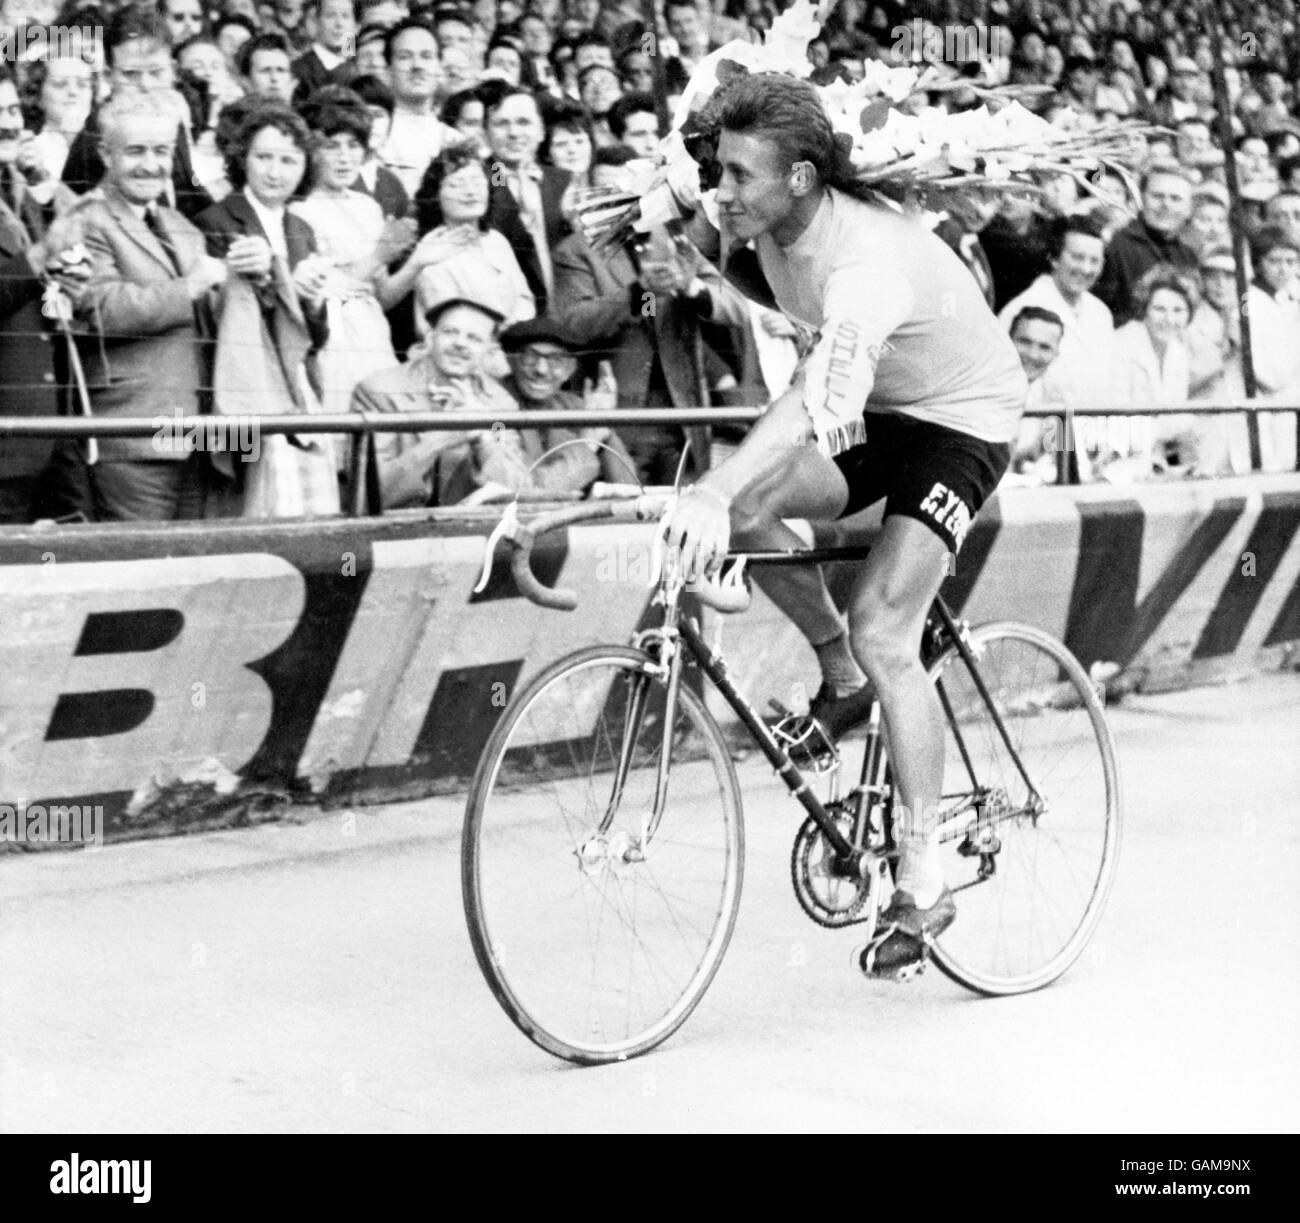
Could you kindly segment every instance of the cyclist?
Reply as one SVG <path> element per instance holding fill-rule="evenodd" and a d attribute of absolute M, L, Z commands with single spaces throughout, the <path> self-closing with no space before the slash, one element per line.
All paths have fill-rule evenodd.
<path fill-rule="evenodd" d="M 871 701 L 862 670 L 879 696 L 887 730 L 895 785 L 895 834 L 900 850 L 894 897 L 883 914 L 870 969 L 880 976 L 899 977 L 924 957 L 924 938 L 944 931 L 956 916 L 943 876 L 936 829 L 943 770 L 943 715 L 918 654 L 925 616 L 972 520 L 1003 474 L 1028 390 L 1016 351 L 960 259 L 921 224 L 862 196 L 813 86 L 782 75 L 762 73 L 732 85 L 720 103 L 717 198 L 723 271 L 747 296 L 783 312 L 816 339 L 792 387 L 774 401 L 735 453 L 680 497 L 664 526 L 688 573 L 720 565 L 733 536 L 742 548 L 794 548 L 802 544 L 784 518 L 835 519 L 885 499 L 883 527 L 854 586 L 845 629 L 818 567 L 769 568 L 759 584 L 805 635 L 819 658 L 823 679 L 812 709 L 837 734 L 863 718 Z"/>

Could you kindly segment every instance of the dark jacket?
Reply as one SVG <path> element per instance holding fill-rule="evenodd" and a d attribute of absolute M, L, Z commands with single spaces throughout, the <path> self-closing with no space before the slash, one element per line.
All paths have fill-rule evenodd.
<path fill-rule="evenodd" d="M 980 235 L 970 230 L 955 218 L 949 217 L 941 221 L 934 231 L 958 256 L 974 277 L 987 303 L 992 308 L 994 303 L 995 291 L 991 265 L 981 242 Z"/>
<path fill-rule="evenodd" d="M 706 264 L 698 273 L 708 292 L 698 303 L 686 298 L 653 299 L 653 310 L 646 305 L 653 297 L 642 290 L 635 254 L 626 248 L 598 255 L 580 233 L 567 238 L 553 254 L 555 276 L 554 315 L 590 356 L 607 355 L 612 365 L 620 408 L 644 408 L 649 400 L 657 364 L 672 406 L 681 408 L 707 406 L 709 400 L 700 330 L 701 317 L 736 325 L 748 325 L 743 300 Z M 684 430 L 700 466 L 707 466 L 710 433 L 706 426 L 693 426 Z"/>
<path fill-rule="evenodd" d="M 194 224 L 205 236 L 208 254 L 218 258 L 225 258 L 233 239 L 244 236 L 267 237 L 257 215 L 241 191 L 235 191 L 194 218 Z M 285 237 L 290 269 L 295 268 L 302 259 L 317 252 L 317 242 L 310 224 L 297 215 L 287 212 L 284 217 Z M 314 348 L 321 348 L 328 338 L 328 327 L 323 304 L 314 311 L 304 310 Z M 269 289 L 270 297 L 263 304 L 271 306 L 275 291 Z"/>
<path fill-rule="evenodd" d="M 299 103 L 307 98 L 318 89 L 330 83 L 333 70 L 325 67 L 313 46 L 293 60 L 291 70 L 296 81 L 295 102 Z"/>
<path fill-rule="evenodd" d="M 24 251 L 43 234 L 46 224 L 45 210 L 27 194 L 20 203 L 21 217 L 0 200 L 0 411 L 7 415 L 24 416 L 55 415 L 60 409 L 54 355 L 58 341 L 42 313 L 43 284 L 35 274 Z M 35 475 L 42 471 L 53 449 L 52 438 L 0 438 L 0 478 Z"/>
<path fill-rule="evenodd" d="M 406 217 L 410 210 L 411 202 L 408 194 L 400 179 L 385 166 L 380 165 L 377 171 L 374 191 L 369 188 L 364 178 L 359 176 L 352 185 L 352 189 L 371 195 L 379 204 L 385 219 Z"/>
<path fill-rule="evenodd" d="M 1170 238 L 1153 231 L 1140 216 L 1115 234 L 1106 250 L 1103 272 L 1093 292 L 1111 311 L 1117 328 L 1136 317 L 1134 290 L 1141 277 L 1157 264 L 1169 264 L 1181 269 L 1195 271 L 1198 264 L 1195 253 L 1177 237 Z"/>
<path fill-rule="evenodd" d="M 73 390 L 67 340 L 42 312 L 44 287 L 25 254 L 29 243 L 42 239 L 52 218 L 75 202 L 72 192 L 60 184 L 50 203 L 44 206 L 25 194 L 16 213 L 0 203 L 0 412 L 25 417 L 82 411 Z M 86 520 L 94 518 L 82 444 L 74 438 L 0 439 L 0 479 L 37 480 L 26 508 L 11 498 L 6 508 L 6 521 L 30 521 L 42 517 L 58 518 L 79 514 Z"/>
<path fill-rule="evenodd" d="M 538 314 L 545 313 L 548 294 L 531 234 L 523 224 L 518 204 L 504 180 L 505 167 L 495 160 L 490 160 L 487 167 L 490 187 L 487 217 L 489 224 L 504 234 L 514 248 L 517 260 L 536 297 Z M 544 166 L 539 184 L 546 237 L 553 264 L 556 249 L 572 230 L 560 209 L 563 197 L 572 176 L 566 171 Z"/>
<path fill-rule="evenodd" d="M 1021 233 L 1002 216 L 996 215 L 980 233 L 980 245 L 988 264 L 993 284 L 993 309 L 998 312 L 1010 301 L 1028 288 L 1038 276 L 1047 270 L 1048 229 L 1050 224 L 1045 217 L 1033 216 L 1025 233 Z"/>

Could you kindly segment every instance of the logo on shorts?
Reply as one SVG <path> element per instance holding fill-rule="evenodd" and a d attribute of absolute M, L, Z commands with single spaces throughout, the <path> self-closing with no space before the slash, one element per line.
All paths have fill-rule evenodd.
<path fill-rule="evenodd" d="M 945 530 L 953 537 L 955 551 L 960 549 L 971 521 L 971 512 L 961 498 L 941 483 L 935 483 L 930 493 L 921 503 L 920 509 L 929 515 Z"/>

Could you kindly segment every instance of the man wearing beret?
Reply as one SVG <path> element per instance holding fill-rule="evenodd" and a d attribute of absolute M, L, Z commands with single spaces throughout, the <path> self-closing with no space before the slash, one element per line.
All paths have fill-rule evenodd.
<path fill-rule="evenodd" d="M 529 466 L 535 463 L 528 486 L 537 491 L 560 493 L 582 491 L 598 479 L 618 484 L 635 480 L 635 468 L 622 442 L 607 425 L 582 429 L 559 427 L 518 430 Z M 581 410 L 592 401 L 560 389 L 575 371 L 580 347 L 575 338 L 555 320 L 543 316 L 513 325 L 499 338 L 512 372 L 503 385 L 524 410 Z M 542 461 L 536 462 L 559 445 L 563 447 Z M 618 406 L 611 395 L 610 411 Z"/>

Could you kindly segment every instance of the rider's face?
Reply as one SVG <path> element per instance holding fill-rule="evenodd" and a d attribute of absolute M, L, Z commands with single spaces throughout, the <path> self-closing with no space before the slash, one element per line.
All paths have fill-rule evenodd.
<path fill-rule="evenodd" d="M 745 242 L 770 231 L 779 241 L 783 224 L 790 219 L 796 202 L 791 186 L 791 166 L 776 144 L 766 137 L 723 130 L 719 141 L 717 157 L 721 172 L 716 198 L 727 236 L 732 242 Z"/>

